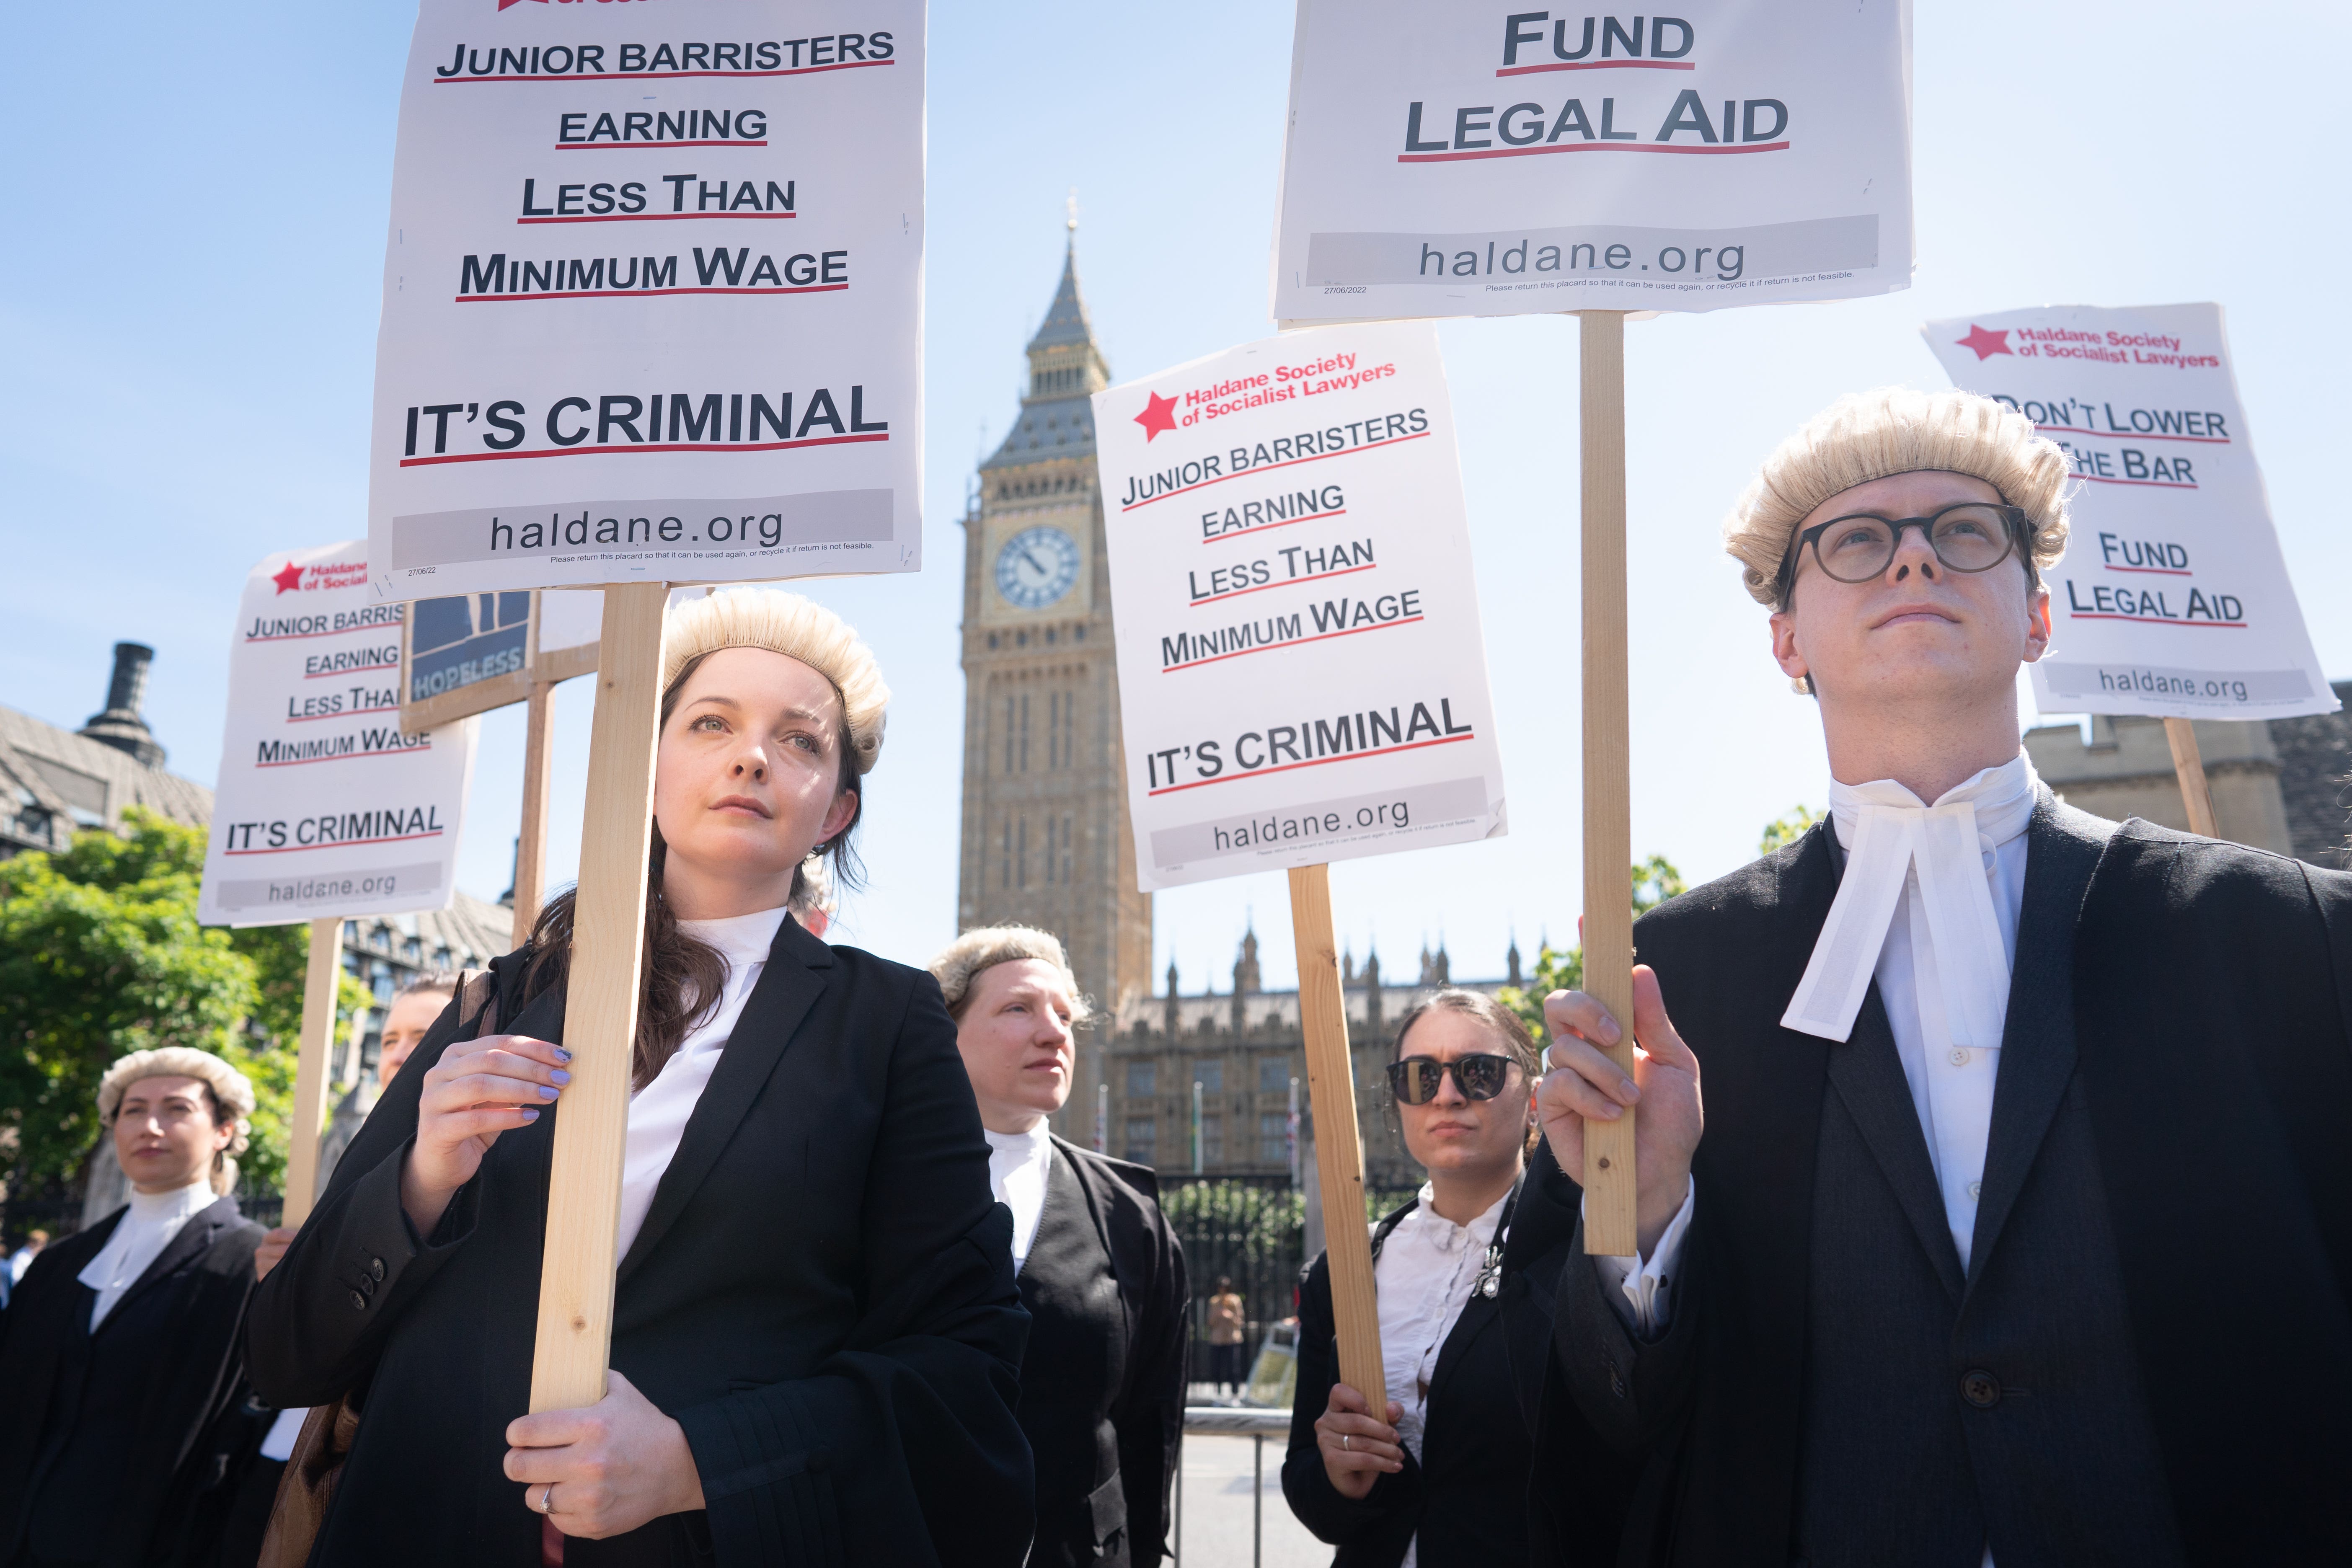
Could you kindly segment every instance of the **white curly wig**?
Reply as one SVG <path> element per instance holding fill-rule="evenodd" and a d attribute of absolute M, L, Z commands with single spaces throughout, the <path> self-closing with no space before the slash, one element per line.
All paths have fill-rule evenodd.
<path fill-rule="evenodd" d="M 1948 471 L 1981 479 L 2025 513 L 2032 533 L 2024 559 L 2034 582 L 2062 556 L 2070 529 L 2065 496 L 2072 469 L 2061 447 L 2038 433 L 2026 416 L 1989 397 L 1957 390 L 1926 393 L 1897 386 L 1843 396 L 1811 419 L 1769 455 L 1722 527 L 1725 548 L 1742 564 L 1742 583 L 1754 599 L 1780 610 L 1782 575 L 1793 536 L 1803 519 L 1833 496 L 1871 480 L 1907 472 Z"/>
<path fill-rule="evenodd" d="M 835 613 L 801 595 L 775 589 L 758 588 L 719 591 L 677 606 L 670 614 L 665 635 L 662 687 L 667 691 L 692 659 L 729 647 L 753 647 L 783 654 L 813 668 L 833 684 L 844 705 L 850 753 L 858 774 L 869 773 L 879 757 L 890 693 L 870 650 Z"/>
<path fill-rule="evenodd" d="M 934 957 L 928 966 L 940 985 L 949 1012 L 958 1022 L 970 1000 L 972 984 L 983 971 L 1002 963 L 1035 959 L 1058 969 L 1074 1000 L 1073 1025 L 1081 1026 L 1092 1021 L 1093 1012 L 1089 1000 L 1081 994 L 1061 940 L 1046 931 L 1018 925 L 1002 925 L 969 930 Z"/>
<path fill-rule="evenodd" d="M 220 1057 L 200 1049 L 181 1046 L 133 1052 L 118 1058 L 102 1077 L 97 1096 L 100 1121 L 110 1130 L 128 1086 L 141 1079 L 161 1077 L 194 1078 L 207 1086 L 215 1104 L 215 1125 L 233 1118 L 236 1131 L 231 1143 L 215 1158 L 211 1184 L 217 1194 L 226 1195 L 236 1186 L 237 1173 L 236 1156 L 248 1150 L 256 1096 L 249 1079 Z"/>

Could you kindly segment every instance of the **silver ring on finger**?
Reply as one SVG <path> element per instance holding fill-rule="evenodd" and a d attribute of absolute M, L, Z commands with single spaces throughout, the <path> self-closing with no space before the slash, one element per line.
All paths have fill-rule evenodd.
<path fill-rule="evenodd" d="M 543 1515 L 551 1514 L 551 1495 L 554 1483 L 548 1483 L 543 1488 L 538 1509 Z"/>
<path fill-rule="evenodd" d="M 1341 1443 L 1342 1450 L 1346 1451 L 1350 1449 L 1350 1434 L 1343 1434 Z"/>

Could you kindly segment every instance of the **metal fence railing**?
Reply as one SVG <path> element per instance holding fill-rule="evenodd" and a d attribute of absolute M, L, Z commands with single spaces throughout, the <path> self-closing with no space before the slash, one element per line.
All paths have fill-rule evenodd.
<path fill-rule="evenodd" d="M 1264 1552 L 1264 1461 L 1267 1437 L 1286 1440 L 1291 1416 L 1286 1409 L 1219 1407 L 1187 1407 L 1183 1428 L 1184 1436 L 1249 1436 L 1253 1440 L 1252 1527 L 1252 1568 L 1261 1568 Z M 1175 1479 L 1171 1568 L 1181 1568 L 1183 1561 L 1183 1468 L 1180 1453 Z"/>

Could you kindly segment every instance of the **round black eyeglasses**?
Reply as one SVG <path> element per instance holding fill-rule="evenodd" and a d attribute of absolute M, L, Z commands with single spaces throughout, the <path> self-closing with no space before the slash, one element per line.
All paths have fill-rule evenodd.
<path fill-rule="evenodd" d="M 1929 516 L 1893 519 L 1865 513 L 1838 517 L 1801 532 L 1783 571 L 1780 596 L 1784 605 L 1804 551 L 1810 547 L 1822 571 L 1833 580 L 1849 584 L 1864 583 L 1884 573 L 1895 556 L 1904 530 L 1920 528 L 1938 562 L 1952 571 L 1972 574 L 1988 571 L 2010 557 L 2032 532 L 2022 508 L 1970 501 L 1945 508 Z"/>
<path fill-rule="evenodd" d="M 1486 1100 L 1496 1097 L 1505 1089 L 1514 1059 L 1503 1055 L 1469 1055 L 1444 1061 L 1424 1056 L 1405 1058 L 1388 1064 L 1387 1071 L 1391 1092 L 1400 1102 L 1414 1105 L 1424 1104 L 1437 1097 L 1444 1077 L 1450 1071 L 1464 1096 L 1470 1100 Z"/>

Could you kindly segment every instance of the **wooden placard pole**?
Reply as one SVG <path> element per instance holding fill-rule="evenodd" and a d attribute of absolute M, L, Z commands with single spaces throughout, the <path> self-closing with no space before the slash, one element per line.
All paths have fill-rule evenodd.
<path fill-rule="evenodd" d="M 1374 1415 L 1385 1420 L 1385 1377 L 1364 1196 L 1364 1175 L 1345 1006 L 1331 910 L 1328 865 L 1315 865 L 1288 870 L 1306 1066 L 1315 1124 L 1316 1161 L 1321 1189 L 1340 1380 L 1363 1394 Z"/>
<path fill-rule="evenodd" d="M 557 1107 L 530 1395 L 532 1412 L 593 1406 L 606 1392 L 620 1197 L 634 1036 L 638 1009 L 667 584 L 634 583 L 605 588 L 565 1026 L 572 1079 Z"/>
<path fill-rule="evenodd" d="M 320 1135 L 326 1089 L 336 1032 L 341 919 L 328 918 L 310 921 L 293 1108 L 288 1132 L 288 1162 L 283 1191 L 282 1227 L 299 1228 L 315 1205 Z"/>
<path fill-rule="evenodd" d="M 1624 442 L 1623 311 L 1580 310 L 1583 813 L 1583 989 L 1618 1018 L 1624 1031 L 1610 1057 L 1630 1077 L 1633 1071 L 1630 773 Z M 1586 1251 L 1591 1256 L 1630 1256 L 1638 1252 L 1633 1109 L 1613 1122 L 1587 1121 L 1585 1128 L 1584 1216 Z"/>
<path fill-rule="evenodd" d="M 545 878 L 551 752 L 551 712 L 554 681 L 534 679 L 528 700 L 522 803 L 515 870 L 511 946 L 522 948 L 540 915 Z"/>
<path fill-rule="evenodd" d="M 2210 838 L 2220 837 L 2208 781 L 2190 719 L 2167 717 L 2164 723 L 2192 833 Z"/>

